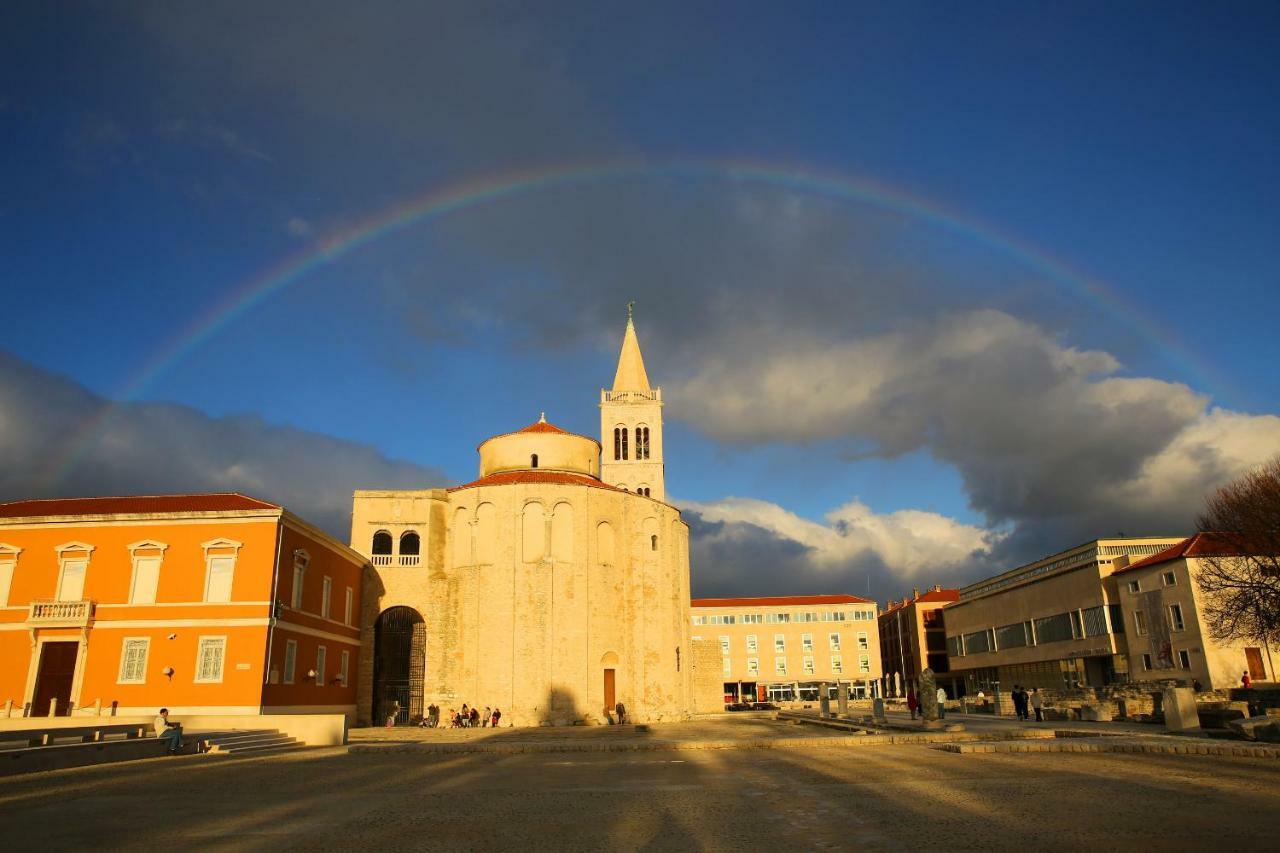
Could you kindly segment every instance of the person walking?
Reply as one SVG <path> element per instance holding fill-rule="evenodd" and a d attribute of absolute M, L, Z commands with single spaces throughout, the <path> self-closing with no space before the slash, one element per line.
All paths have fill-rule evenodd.
<path fill-rule="evenodd" d="M 470 712 L 468 727 L 479 727 L 480 715 L 478 708 L 473 707 Z"/>
<path fill-rule="evenodd" d="M 499 721 L 502 715 L 500 709 L 494 708 L 490 724 L 492 728 L 497 728 L 499 724 Z"/>
<path fill-rule="evenodd" d="M 625 705 L 621 702 L 618 702 L 615 707 L 615 711 L 617 715 L 619 725 L 625 724 L 627 722 Z"/>
<path fill-rule="evenodd" d="M 1036 722 L 1043 722 L 1043 696 L 1038 692 L 1038 688 L 1033 688 L 1032 692 L 1029 699 L 1031 707 L 1034 709 Z"/>
<path fill-rule="evenodd" d="M 938 715 L 939 719 L 943 719 L 945 716 L 945 703 L 947 700 L 947 695 L 945 689 L 939 686 L 936 692 L 936 696 L 938 707 Z"/>
<path fill-rule="evenodd" d="M 490 707 L 487 705 L 484 714 L 481 721 L 481 727 L 488 727 L 492 716 Z"/>
<path fill-rule="evenodd" d="M 908 691 L 907 700 L 907 704 L 910 714 L 911 719 L 915 721 L 919 705 L 919 701 L 913 689 Z"/>

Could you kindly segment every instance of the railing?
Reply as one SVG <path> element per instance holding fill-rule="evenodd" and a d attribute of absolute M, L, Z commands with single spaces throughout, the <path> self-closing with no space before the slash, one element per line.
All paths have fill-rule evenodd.
<path fill-rule="evenodd" d="M 661 402 L 661 388 L 656 388 L 649 391 L 613 391 L 602 389 L 601 394 L 601 402 Z"/>
<path fill-rule="evenodd" d="M 420 565 L 421 559 L 421 555 L 384 555 L 380 554 L 371 556 L 371 561 L 374 566 L 389 566 L 397 564 L 401 566 L 416 566 Z"/>
<path fill-rule="evenodd" d="M 94 604 L 91 600 L 69 601 L 47 601 L 32 601 L 29 606 L 27 623 L 37 623 L 42 625 L 83 626 L 87 625 L 94 615 Z"/>

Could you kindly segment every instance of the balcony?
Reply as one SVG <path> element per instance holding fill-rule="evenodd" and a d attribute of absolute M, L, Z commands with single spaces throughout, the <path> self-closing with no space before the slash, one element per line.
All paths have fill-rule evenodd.
<path fill-rule="evenodd" d="M 421 555 L 402 555 L 376 554 L 371 556 L 371 561 L 374 566 L 390 566 L 394 565 L 407 566 L 418 566 L 421 562 Z"/>
<path fill-rule="evenodd" d="M 70 601 L 39 600 L 30 602 L 27 620 L 28 625 L 34 627 L 85 627 L 92 621 L 94 614 L 94 602 L 90 600 Z"/>
<path fill-rule="evenodd" d="M 601 402 L 661 402 L 661 389 L 656 388 L 649 391 L 614 391 L 601 389 Z"/>

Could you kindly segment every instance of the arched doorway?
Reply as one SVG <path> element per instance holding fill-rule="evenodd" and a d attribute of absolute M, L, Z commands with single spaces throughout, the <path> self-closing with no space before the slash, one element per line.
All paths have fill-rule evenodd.
<path fill-rule="evenodd" d="M 410 606 L 391 607 L 380 615 L 375 624 L 375 640 L 373 718 L 375 725 L 383 725 L 399 704 L 396 724 L 406 724 L 423 716 L 423 693 L 425 669 L 426 626 L 422 616 Z"/>

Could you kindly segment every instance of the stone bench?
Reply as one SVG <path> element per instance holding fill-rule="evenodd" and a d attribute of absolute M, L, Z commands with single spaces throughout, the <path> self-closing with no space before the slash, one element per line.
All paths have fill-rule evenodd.
<path fill-rule="evenodd" d="M 19 749 L 64 744 L 95 743 L 116 739 L 127 740 L 152 736 L 152 727 L 135 724 L 102 724 L 77 727 L 52 728 L 44 729 L 36 727 L 24 730 L 0 731 L 0 749 Z"/>
<path fill-rule="evenodd" d="M 0 751 L 0 776 L 11 775 L 167 756 L 167 741 L 151 736 L 118 738 L 34 746 Z M 199 738 L 193 736 L 187 739 L 180 754 L 194 754 L 199 751 Z"/>

